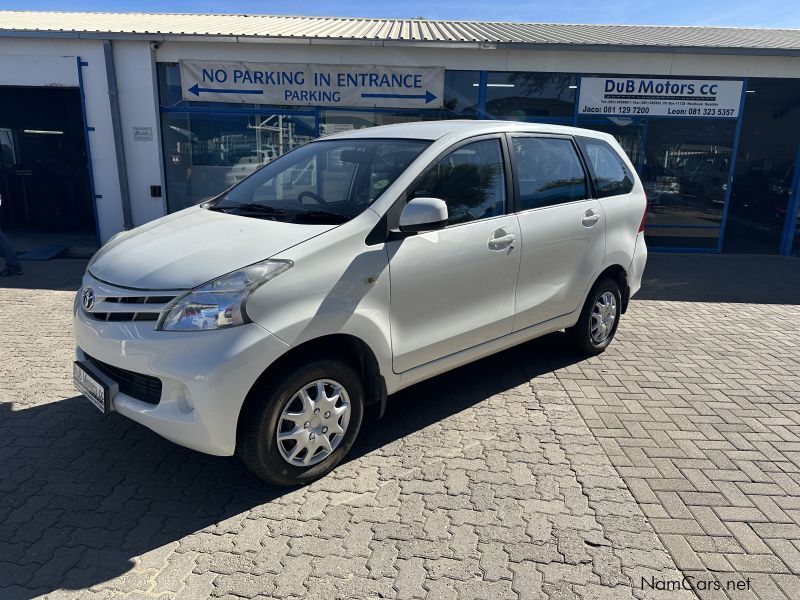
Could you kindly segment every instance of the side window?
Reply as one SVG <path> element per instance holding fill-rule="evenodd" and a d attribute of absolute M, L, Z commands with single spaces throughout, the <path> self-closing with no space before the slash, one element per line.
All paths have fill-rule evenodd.
<path fill-rule="evenodd" d="M 413 189 L 409 197 L 433 197 L 442 199 L 447 203 L 449 216 L 448 225 L 457 224 L 505 214 L 506 198 L 505 178 L 500 139 L 488 139 L 461 146 L 436 162 Z"/>
<path fill-rule="evenodd" d="M 599 198 L 630 193 L 633 187 L 633 179 L 624 163 L 615 150 L 608 144 L 602 140 L 580 137 L 578 142 L 591 169 L 596 192 Z"/>
<path fill-rule="evenodd" d="M 514 162 L 519 193 L 520 210 L 524 210 L 585 199 L 588 195 L 585 173 L 571 140 L 562 138 L 532 137 L 515 137 L 513 141 Z"/>

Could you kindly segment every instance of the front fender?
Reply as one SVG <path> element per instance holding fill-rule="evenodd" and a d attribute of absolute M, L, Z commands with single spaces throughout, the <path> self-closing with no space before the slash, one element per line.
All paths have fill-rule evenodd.
<path fill-rule="evenodd" d="M 373 352 L 391 393 L 392 386 L 390 321 L 389 316 L 390 294 L 388 259 L 384 246 L 367 247 L 363 244 L 360 252 L 347 252 L 345 248 L 326 248 L 323 259 L 316 256 L 299 258 L 286 256 L 295 261 L 295 267 L 277 277 L 254 292 L 247 304 L 247 316 L 293 348 L 315 339 L 337 334 L 351 335 L 363 341 Z"/>

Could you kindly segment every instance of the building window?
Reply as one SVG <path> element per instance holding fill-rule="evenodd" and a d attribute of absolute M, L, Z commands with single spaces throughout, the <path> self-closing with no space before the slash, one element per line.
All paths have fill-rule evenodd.
<path fill-rule="evenodd" d="M 444 110 L 464 118 L 476 118 L 478 110 L 480 71 L 449 71 L 445 71 L 445 81 L 443 105 Z"/>
<path fill-rule="evenodd" d="M 176 112 L 162 114 L 162 130 L 167 189 L 168 210 L 172 212 L 191 206 L 218 194 L 284 153 L 316 137 L 314 117 L 277 114 L 225 114 Z"/>
<path fill-rule="evenodd" d="M 157 63 L 157 73 L 159 97 L 159 102 L 162 107 L 173 107 L 179 105 L 182 101 L 182 95 L 179 65 L 176 63 Z"/>
<path fill-rule="evenodd" d="M 748 80 L 741 131 L 729 204 L 723 248 L 724 252 L 766 253 L 775 254 L 779 252 L 784 233 L 791 237 L 797 214 L 791 214 L 795 177 L 795 163 L 800 142 L 800 80 L 752 78 Z"/>
<path fill-rule="evenodd" d="M 655 247 L 683 247 L 716 249 L 718 244 L 736 124 L 733 120 L 661 120 L 652 120 L 648 125 L 647 138 L 641 176 L 649 201 L 646 229 L 648 243 Z"/>
<path fill-rule="evenodd" d="M 534 120 L 558 118 L 571 118 L 574 113 L 575 94 L 577 86 L 576 75 L 562 73 L 490 72 L 487 79 L 486 102 L 486 114 L 494 118 L 502 118 L 520 120 Z"/>

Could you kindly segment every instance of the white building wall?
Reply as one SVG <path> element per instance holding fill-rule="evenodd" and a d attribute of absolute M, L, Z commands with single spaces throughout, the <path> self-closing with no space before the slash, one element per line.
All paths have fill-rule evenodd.
<path fill-rule="evenodd" d="M 130 197 L 133 225 L 138 226 L 166 214 L 165 191 L 162 179 L 162 164 L 156 72 L 149 41 L 114 41 L 113 46 L 121 119 L 123 143 L 127 169 L 128 188 Z M 150 140 L 134 139 L 134 128 L 149 130 L 152 136 Z M 162 185 L 162 197 L 152 197 L 149 188 L 154 185 Z"/>

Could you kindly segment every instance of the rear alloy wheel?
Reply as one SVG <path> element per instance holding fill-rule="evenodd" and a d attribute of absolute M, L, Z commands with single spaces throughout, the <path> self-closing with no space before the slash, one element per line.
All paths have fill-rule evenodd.
<path fill-rule="evenodd" d="M 588 296 L 576 325 L 566 330 L 567 334 L 573 343 L 581 352 L 591 355 L 599 354 L 605 350 L 615 335 L 621 314 L 621 293 L 619 285 L 614 279 L 606 277 L 597 282 Z"/>
<path fill-rule="evenodd" d="M 609 291 L 604 291 L 596 300 L 591 313 L 590 333 L 593 343 L 597 344 L 601 344 L 612 335 L 617 319 L 617 302 L 613 293 Z"/>
<path fill-rule="evenodd" d="M 305 484 L 325 475 L 338 465 L 354 443 L 362 422 L 364 410 L 364 397 L 363 386 L 358 375 L 348 363 L 331 358 L 294 366 L 286 372 L 269 377 L 270 382 L 252 391 L 241 416 L 237 440 L 237 452 L 250 471 L 267 482 L 284 486 Z"/>

